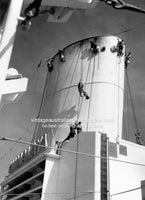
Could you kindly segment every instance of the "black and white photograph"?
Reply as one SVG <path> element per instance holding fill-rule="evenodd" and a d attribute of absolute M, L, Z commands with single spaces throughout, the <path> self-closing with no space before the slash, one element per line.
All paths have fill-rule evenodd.
<path fill-rule="evenodd" d="M 0 200 L 145 200 L 145 0 L 0 0 Z"/>

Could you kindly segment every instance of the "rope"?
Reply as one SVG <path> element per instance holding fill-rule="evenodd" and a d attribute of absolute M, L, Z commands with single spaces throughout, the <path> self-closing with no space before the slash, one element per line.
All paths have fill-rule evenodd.
<path fill-rule="evenodd" d="M 42 193 L 36 192 L 31 192 L 28 194 L 39 195 L 74 195 L 74 193 L 72 192 L 67 192 L 69 193 L 65 192 L 49 192 L 51 193 L 43 192 Z M 115 193 L 110 195 L 110 197 L 112 197 L 123 194 L 131 192 L 138 190 L 139 190 L 145 187 L 145 186 L 140 186 L 142 187 L 131 188 L 133 189 L 123 191 L 121 192 Z M 100 193 L 102 192 L 99 191 L 89 190 L 87 191 L 77 191 L 77 195 L 76 197 L 84 196 L 89 194 Z M 12 193 L 6 194 L 8 196 L 13 195 L 18 196 L 21 194 Z M 65 199 L 66 200 L 72 199 L 75 197 L 70 198 L 72 197 Z M 1 197 L 3 194 L 0 194 Z"/>
<path fill-rule="evenodd" d="M 91 83 L 90 96 L 89 104 L 88 113 L 88 117 L 87 121 L 89 122 L 90 111 L 91 103 L 92 90 L 93 82 L 94 75 L 95 67 L 95 55 L 94 57 L 94 61 L 93 65 L 92 78 Z M 88 131 L 88 122 L 87 125 L 86 131 Z"/>
<path fill-rule="evenodd" d="M 58 67 L 58 71 L 56 81 L 55 88 L 54 99 L 55 99 L 57 88 L 58 81 L 60 70 L 60 69 L 59 65 L 57 65 Z M 59 63 L 59 59 L 58 62 Z"/>
<path fill-rule="evenodd" d="M 78 102 L 77 108 L 78 106 L 77 117 L 77 121 L 79 119 L 80 111 L 83 99 L 83 98 L 80 97 L 80 93 L 79 95 Z M 80 78 L 79 82 L 81 79 L 81 82 L 83 82 L 82 78 L 83 74 L 83 61 L 81 58 L 81 69 Z M 81 50 L 82 41 L 80 44 L 80 48 Z M 82 50 L 83 52 L 83 49 Z"/>
<path fill-rule="evenodd" d="M 81 74 L 80 79 L 83 83 L 83 58 L 81 58 Z M 80 44 L 80 50 L 83 43 L 82 41 Z M 83 47 L 82 50 L 83 52 Z"/>
<path fill-rule="evenodd" d="M 125 139 L 128 140 L 130 139 L 129 132 L 129 118 L 130 120 L 129 111 L 129 94 L 127 88 L 125 91 L 124 98 L 124 102 L 126 102 L 125 105 L 126 103 L 127 111 L 126 110 L 127 114 L 126 115 L 124 111 L 124 120 L 125 130 L 126 136 L 125 134 Z M 127 86 L 126 75 L 125 78 L 125 89 Z"/>
<path fill-rule="evenodd" d="M 38 119 L 40 116 L 42 109 L 46 94 L 47 88 L 48 83 L 47 85 L 49 77 L 48 75 L 49 73 L 48 74 L 49 70 L 47 68 L 47 71 L 45 83 L 43 92 L 42 97 L 40 104 L 39 110 L 38 114 L 36 118 Z M 39 128 L 39 123 L 37 123 L 35 127 L 33 138 L 32 137 L 32 142 L 36 140 L 37 136 L 38 126 Z"/>
<path fill-rule="evenodd" d="M 3 154 L 0 158 L 0 161 L 4 159 L 5 157 L 6 159 L 6 155 L 7 157 L 9 153 L 12 152 L 12 151 L 16 145 L 15 143 L 14 145 L 10 147 L 8 151 Z M 29 128 L 28 126 L 27 128 L 24 132 L 23 135 L 18 138 L 18 140 L 21 140 L 23 137 L 24 135 L 25 137 L 26 133 L 30 133 L 27 131 L 29 131 L 33 124 L 32 123 L 31 121 Z M 7 169 L 5 170 L 4 171 L 4 172 L 8 170 Z"/>
<path fill-rule="evenodd" d="M 133 114 L 134 119 L 135 123 L 136 132 L 138 133 L 139 131 L 137 119 L 136 115 L 135 108 L 134 104 L 131 90 L 130 86 L 129 79 L 127 71 L 127 68 L 125 71 L 127 83 L 128 89 L 129 94 L 132 108 Z"/>
<path fill-rule="evenodd" d="M 135 108 L 132 95 L 131 89 L 130 85 L 129 80 L 127 69 L 126 70 L 126 76 L 128 88 L 129 95 L 130 97 L 131 103 L 133 114 L 134 119 L 135 123 L 136 133 L 140 133 L 139 130 L 138 123 L 136 115 Z M 142 140 L 145 146 L 145 141 L 141 135 L 140 136 L 140 137 Z"/>
<path fill-rule="evenodd" d="M 64 196 L 68 195 L 72 195 L 73 197 L 68 198 L 65 200 L 73 199 L 74 198 L 74 194 L 76 193 L 70 192 L 49 192 L 51 193 L 45 192 L 40 192 L 42 193 L 38 192 L 31 192 L 27 195 L 31 194 L 34 195 L 46 195 L 44 194 L 49 195 L 66 195 Z M 100 191 L 97 191 L 89 190 L 87 191 L 77 191 L 76 195 L 77 194 L 76 198 L 77 197 L 79 197 L 95 193 L 100 193 Z M 10 193 L 5 195 L 10 196 L 16 195 L 14 196 L 18 196 L 21 194 L 14 193 Z M 3 194 L 0 194 L 1 197 Z"/>
<path fill-rule="evenodd" d="M 45 150 L 50 149 L 55 149 L 55 147 L 42 145 L 40 144 L 36 144 L 25 141 L 12 139 L 10 138 L 9 138 L 4 137 L 0 139 L 2 141 L 7 141 L 19 143 L 27 145 L 31 145 L 41 147 L 45 149 Z M 64 149 L 60 148 L 57 149 L 60 150 L 63 152 L 69 153 L 72 154 L 77 154 L 83 156 L 95 158 L 102 159 L 108 159 L 108 158 L 103 156 L 99 156 L 95 154 L 91 154 L 78 151 L 78 152 L 71 150 Z M 126 161 L 118 159 L 112 158 L 110 156 L 109 160 L 111 161 L 115 161 L 116 162 L 129 164 L 139 166 L 145 167 L 145 164 L 132 162 L 130 161 Z"/>
<path fill-rule="evenodd" d="M 77 191 L 76 193 L 77 187 L 77 178 L 78 172 L 77 174 L 78 170 L 77 172 L 78 166 L 78 153 L 76 153 L 76 157 L 75 166 L 75 175 L 74 188 L 74 200 L 75 200 L 77 196 L 76 197 Z M 78 152 L 79 144 L 79 136 L 77 133 L 77 141 L 76 152 Z"/>
<path fill-rule="evenodd" d="M 85 82 L 85 86 L 88 84 L 87 81 L 90 68 L 91 60 L 90 61 L 88 65 L 87 75 L 86 78 Z M 82 106 L 83 100 L 83 98 L 81 98 L 81 102 L 79 108 L 78 118 L 79 118 Z M 90 82 L 90 84 L 91 84 L 91 83 Z"/>
<path fill-rule="evenodd" d="M 127 133 L 128 141 L 130 139 L 129 126 L 129 121 L 130 117 L 128 108 L 129 106 L 129 93 L 127 89 L 127 131 L 128 135 Z"/>
<path fill-rule="evenodd" d="M 84 90 L 85 90 L 87 83 L 88 76 L 90 67 L 91 60 L 91 58 L 89 63 L 87 72 L 86 77 L 84 84 Z M 84 99 L 79 97 L 79 105 L 81 105 L 77 107 L 79 107 L 78 111 L 79 110 L 78 114 L 78 118 L 79 118 L 82 106 L 83 100 Z M 83 68 L 82 70 L 83 66 L 83 64 L 81 61 L 81 78 L 82 80 L 83 72 Z M 81 102 L 80 100 L 81 98 Z"/>
<path fill-rule="evenodd" d="M 78 61 L 80 56 L 81 50 L 79 48 L 78 55 L 75 67 L 73 73 L 73 75 L 72 75 L 69 87 L 71 86 L 75 72 L 77 67 Z M 62 109 L 63 110 L 68 96 L 70 91 L 71 90 L 68 90 L 66 96 Z"/>
<path fill-rule="evenodd" d="M 119 58 L 118 66 L 117 64 L 118 74 L 118 92 L 117 90 L 118 94 L 118 111 L 117 124 L 117 130 L 118 134 L 117 132 L 117 138 L 119 138 L 119 132 L 120 128 L 119 130 L 120 126 L 120 114 L 119 110 L 120 106 L 120 92 L 119 88 L 120 82 L 120 59 L 121 59 L 119 56 L 118 60 Z"/>

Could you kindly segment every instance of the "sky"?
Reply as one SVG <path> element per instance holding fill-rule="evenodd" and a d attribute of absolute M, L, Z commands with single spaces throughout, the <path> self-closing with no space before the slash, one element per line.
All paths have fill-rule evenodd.
<path fill-rule="evenodd" d="M 27 92 L 15 103 L 4 106 L 0 112 L 0 128 L 1 126 L 0 136 L 9 137 L 15 139 L 20 139 L 27 141 L 31 141 L 34 132 L 35 124 L 31 123 L 31 119 L 37 117 L 39 109 L 46 76 L 47 67 L 44 61 L 39 69 L 36 68 L 42 58 L 50 58 L 60 49 L 62 49 L 66 46 L 76 41 L 93 36 L 110 35 L 116 34 L 125 41 L 127 52 L 131 51 L 132 55 L 131 63 L 128 69 L 128 73 L 137 117 L 140 133 L 145 140 L 145 77 L 145 66 L 144 62 L 145 56 L 145 15 L 123 10 L 116 10 L 111 7 L 106 5 L 103 3 L 99 3 L 98 5 L 85 13 L 76 12 L 66 23 L 46 23 L 47 15 L 42 15 L 33 20 L 32 25 L 30 30 L 24 31 L 19 27 L 18 27 L 10 64 L 10 67 L 16 68 L 24 77 L 28 77 L 29 80 Z M 9 162 L 23 150 L 28 146 L 24 145 L 10 142 L 0 141 L 0 172 L 0 182 L 3 180 L 8 171 Z M 130 122 L 130 131 L 128 136 L 131 141 L 135 141 L 134 135 L 135 131 L 133 126 L 133 122 Z M 128 1 L 135 5 L 138 5 L 136 0 Z M 141 7 L 145 8 L 143 1 L 141 1 Z M 130 31 L 122 33 L 124 30 L 131 29 Z M 133 121 L 131 114 L 129 118 Z"/>

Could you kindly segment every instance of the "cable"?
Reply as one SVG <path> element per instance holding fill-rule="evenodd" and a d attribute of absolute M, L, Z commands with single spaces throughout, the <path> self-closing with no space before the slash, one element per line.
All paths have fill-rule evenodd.
<path fill-rule="evenodd" d="M 131 90 L 129 80 L 128 74 L 126 69 L 125 71 L 126 73 L 126 77 L 128 88 L 129 93 L 132 107 L 133 114 L 135 123 L 136 132 L 138 133 L 139 131 L 137 119 L 136 115 L 135 108 L 134 104 Z"/>
<path fill-rule="evenodd" d="M 135 123 L 136 133 L 140 133 L 139 130 L 138 123 L 136 115 L 135 108 L 134 104 L 131 90 L 130 86 L 129 79 L 127 71 L 127 69 L 124 71 L 126 72 L 126 76 L 128 88 L 129 93 L 132 107 L 133 115 Z M 140 137 L 142 140 L 145 146 L 145 142 L 142 136 L 140 134 Z"/>
<path fill-rule="evenodd" d="M 25 141 L 12 139 L 10 138 L 3 137 L 1 138 L 0 139 L 2 141 L 7 141 L 19 143 L 24 144 L 30 145 L 37 146 L 44 148 L 47 150 L 48 149 L 55 149 L 55 147 L 48 146 L 37 144 L 32 143 Z M 63 152 L 71 153 L 72 154 L 76 154 L 89 157 L 93 157 L 101 159 L 107 159 L 107 157 L 99 156 L 94 154 L 90 154 L 81 152 L 78 151 L 78 152 L 70 150 L 59 148 L 57 149 L 60 150 Z M 145 164 L 132 162 L 128 161 L 121 160 L 112 158 L 109 158 L 109 160 L 122 163 L 130 164 L 140 166 L 145 167 Z"/>
<path fill-rule="evenodd" d="M 78 153 L 76 153 L 75 160 L 75 169 L 74 182 L 74 200 L 76 200 L 76 198 L 77 196 L 76 197 L 77 191 L 76 193 L 77 187 L 77 180 L 78 170 L 77 172 L 78 166 Z M 78 152 L 79 146 L 79 135 L 77 135 L 77 141 L 76 148 L 76 152 Z"/>
<path fill-rule="evenodd" d="M 32 126 L 33 125 L 32 122 L 31 122 L 29 127 L 27 127 L 23 134 L 23 135 L 18 138 L 18 141 L 20 141 L 27 132 L 28 134 L 28 132 Z M 11 152 L 16 145 L 17 144 L 14 145 L 11 147 L 10 148 L 5 154 L 2 154 L 4 155 L 0 157 L 0 160 L 2 160 L 7 156 L 9 152 Z"/>
<path fill-rule="evenodd" d="M 51 193 L 44 192 L 40 193 L 41 192 L 34 192 L 36 193 L 31 192 L 28 194 L 37 195 L 46 195 L 44 194 L 49 195 L 72 195 L 73 197 L 71 198 L 74 198 L 74 195 L 76 193 L 67 192 L 69 193 L 65 192 L 51 192 L 53 193 L 49 192 Z M 142 189 L 143 188 L 145 187 L 145 186 L 140 186 L 142 187 L 138 187 L 127 190 L 120 192 L 112 194 L 109 196 L 111 197 L 127 193 Z M 101 194 L 100 193 L 102 192 L 98 191 L 89 190 L 87 191 L 77 191 L 76 195 L 77 194 L 76 198 L 77 197 L 79 196 L 77 195 L 85 195 L 97 193 Z M 6 193 L 4 194 L 0 194 L 0 196 L 4 195 L 11 196 L 19 196 L 20 194 L 11 193 L 7 194 Z"/>
<path fill-rule="evenodd" d="M 30 192 L 29 194 L 36 195 L 45 195 L 43 194 L 52 195 L 73 195 L 76 193 L 67 192 L 69 193 L 65 192 L 51 192 L 53 193 L 49 192 L 51 193 L 44 192 L 40 193 L 38 192 L 32 193 L 34 192 Z M 111 197 L 127 193 L 142 189 L 143 188 L 145 187 L 145 186 L 140 186 L 142 187 L 138 187 L 127 190 L 120 192 L 112 194 L 109 196 Z M 100 193 L 98 194 L 102 193 L 99 191 L 89 190 L 87 191 L 77 191 L 77 193 L 75 194 L 80 195 L 78 194 L 82 195 L 85 195 L 95 193 Z M 4 194 L 0 194 L 0 196 L 5 195 L 9 196 L 9 195 L 13 196 L 11 195 L 19 196 L 20 194 L 11 193 L 7 194 L 6 193 Z M 73 196 L 72 198 L 74 198 Z"/>
<path fill-rule="evenodd" d="M 78 109 L 78 111 L 77 118 L 78 120 L 80 115 L 83 102 L 83 98 L 79 97 L 81 96 L 79 95 Z M 90 67 L 91 59 L 90 60 L 88 66 L 86 77 L 84 83 L 84 90 L 85 90 L 87 83 L 88 76 Z M 83 61 L 82 62 L 83 58 L 82 57 L 81 64 L 81 81 L 83 82 L 82 78 L 83 76 L 83 66 L 84 68 Z M 82 46 L 82 43 L 81 44 Z"/>
<path fill-rule="evenodd" d="M 43 194 L 52 195 L 73 195 L 76 193 L 70 192 L 51 192 L 53 193 L 49 192 L 51 193 L 44 192 L 40 193 L 41 192 L 33 192 L 35 193 L 31 192 L 28 194 L 37 195 L 45 195 Z M 77 198 L 78 196 L 79 195 L 86 195 L 94 193 L 100 193 L 100 191 L 97 191 L 90 190 L 86 191 L 77 191 L 76 195 L 77 193 Z M 5 195 L 7 195 L 10 196 L 8 195 L 15 196 L 13 195 L 18 196 L 21 194 L 14 193 L 10 193 L 8 194 L 0 194 L 0 196 Z"/>
<path fill-rule="evenodd" d="M 90 94 L 90 98 L 88 110 L 88 117 L 87 118 L 89 122 L 90 112 L 91 104 L 92 90 L 93 84 L 91 84 Z M 93 64 L 93 68 L 92 75 L 91 83 L 93 83 L 94 76 L 95 68 L 95 58 L 97 57 L 94 56 Z M 88 122 L 87 125 L 86 131 L 88 131 Z"/>
<path fill-rule="evenodd" d="M 48 77 L 49 79 L 48 72 L 48 68 L 47 70 L 46 78 L 45 82 L 42 96 L 39 109 L 38 114 L 36 118 L 38 119 L 40 116 L 42 109 L 42 108 L 44 101 L 46 93 L 47 87 Z M 32 137 L 32 142 L 37 138 L 37 134 L 38 128 L 39 123 L 37 123 L 35 127 L 33 138 Z"/>
<path fill-rule="evenodd" d="M 145 187 L 145 186 L 141 186 L 142 187 L 139 187 L 128 190 L 121 192 L 110 195 L 111 197 L 123 194 L 131 192 L 137 190 L 142 189 L 144 187 Z"/>
<path fill-rule="evenodd" d="M 74 76 L 78 63 L 80 56 L 81 52 L 81 48 L 80 50 L 79 48 L 78 53 L 77 59 L 75 65 L 73 69 L 74 69 L 73 73 L 71 77 L 70 83 L 68 88 L 72 87 L 72 84 L 71 86 Z M 67 93 L 63 104 L 62 109 L 63 110 L 67 100 L 70 90 L 67 90 Z M 77 56 L 77 53 L 76 54 Z M 73 66 L 73 65 L 72 64 L 72 66 Z M 70 70 L 69 71 L 70 73 Z"/>

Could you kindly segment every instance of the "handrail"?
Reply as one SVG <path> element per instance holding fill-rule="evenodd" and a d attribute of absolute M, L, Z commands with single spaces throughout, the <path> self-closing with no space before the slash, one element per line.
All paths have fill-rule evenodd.
<path fill-rule="evenodd" d="M 12 188 L 11 188 L 3 193 L 1 194 L 0 195 L 0 196 L 4 195 L 13 190 L 16 188 L 17 188 L 26 183 L 30 181 L 43 174 L 44 174 L 44 171 L 41 172 L 30 178 L 24 181 L 17 185 Z"/>

